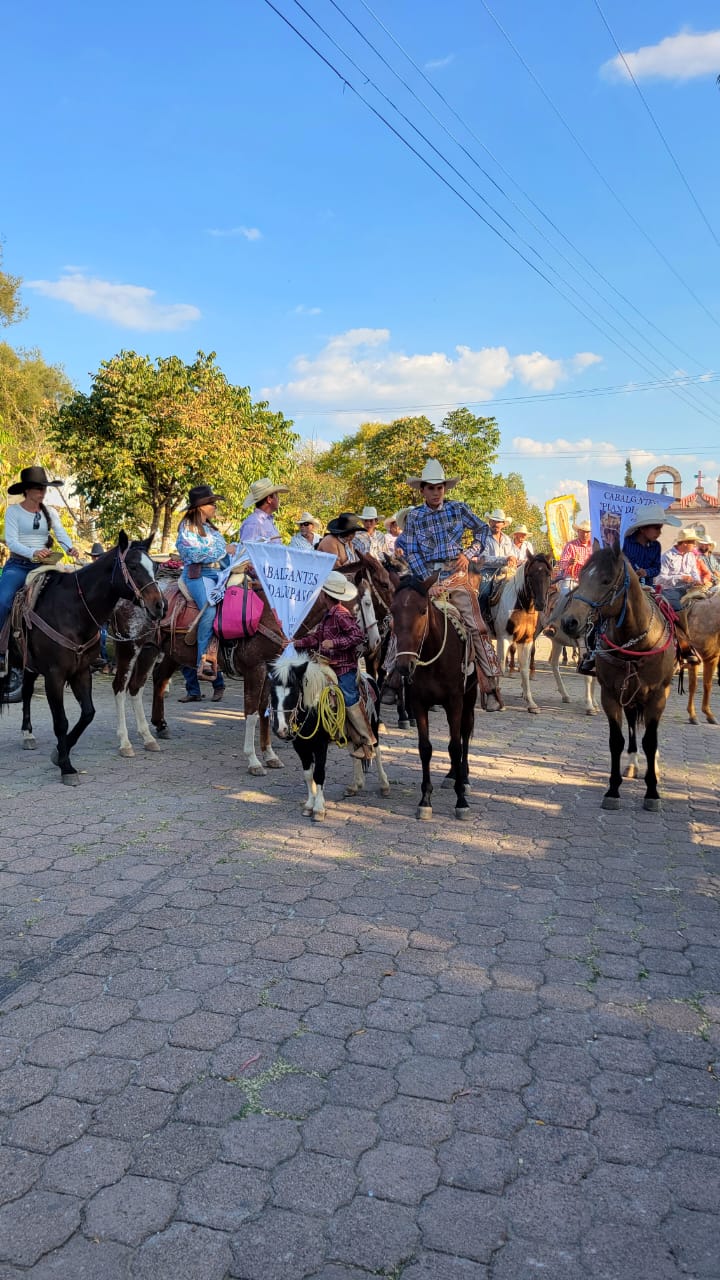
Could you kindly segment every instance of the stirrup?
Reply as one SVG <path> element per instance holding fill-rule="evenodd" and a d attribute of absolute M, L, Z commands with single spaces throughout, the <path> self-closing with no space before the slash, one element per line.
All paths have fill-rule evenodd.
<path fill-rule="evenodd" d="M 593 675 L 596 673 L 595 660 L 595 654 L 587 652 L 579 660 L 577 666 L 577 670 L 579 674 L 588 675 Z"/>

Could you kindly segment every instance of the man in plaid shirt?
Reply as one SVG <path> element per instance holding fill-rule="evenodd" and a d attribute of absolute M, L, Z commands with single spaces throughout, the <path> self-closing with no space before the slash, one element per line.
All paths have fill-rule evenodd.
<path fill-rule="evenodd" d="M 458 483 L 458 478 L 448 478 L 437 459 L 429 459 L 420 477 L 409 478 L 408 484 L 419 491 L 424 501 L 423 505 L 411 508 L 407 515 L 404 530 L 396 542 L 405 557 L 411 573 L 423 580 L 438 572 L 438 585 L 430 590 L 446 594 L 461 616 L 473 643 L 483 706 L 488 710 L 502 709 L 499 687 L 500 672 L 480 609 L 476 593 L 467 578 L 469 561 L 482 556 L 490 527 L 475 515 L 465 503 L 446 499 L 446 492 Z M 463 544 L 468 530 L 474 540 L 466 550 Z"/>

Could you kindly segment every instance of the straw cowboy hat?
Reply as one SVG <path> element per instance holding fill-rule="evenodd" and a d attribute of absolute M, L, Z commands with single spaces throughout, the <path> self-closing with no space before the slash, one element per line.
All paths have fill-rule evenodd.
<path fill-rule="evenodd" d="M 573 527 L 576 532 L 591 532 L 591 523 L 588 519 L 575 523 Z"/>
<path fill-rule="evenodd" d="M 705 536 L 700 540 L 700 545 L 707 547 L 709 551 L 714 551 L 717 545 L 716 541 Z"/>
<path fill-rule="evenodd" d="M 363 526 L 358 517 L 351 513 L 345 512 L 328 522 L 327 528 L 329 533 L 334 536 L 342 536 L 364 530 Z"/>
<path fill-rule="evenodd" d="M 502 508 L 495 508 L 493 511 L 484 515 L 483 519 L 490 521 L 506 524 L 511 523 L 511 517 L 508 517 Z"/>
<path fill-rule="evenodd" d="M 407 517 L 410 511 L 414 509 L 412 506 L 407 506 L 400 509 L 396 512 L 394 518 L 402 532 L 404 531 Z"/>
<path fill-rule="evenodd" d="M 341 573 L 337 571 L 331 571 L 323 584 L 323 591 L 329 596 L 344 603 L 348 603 L 355 599 L 358 593 L 358 588 Z"/>
<path fill-rule="evenodd" d="M 364 521 L 369 520 L 378 520 L 378 513 L 376 507 L 366 505 L 363 509 L 359 516 L 360 520 Z"/>
<path fill-rule="evenodd" d="M 311 524 L 318 530 L 322 528 L 322 522 L 305 510 L 296 521 L 297 526 L 302 526 L 306 524 Z"/>
<path fill-rule="evenodd" d="M 397 522 L 397 513 L 385 518 L 383 522 L 386 529 L 389 530 L 393 524 Z"/>
<path fill-rule="evenodd" d="M 626 536 L 630 536 L 639 529 L 654 525 L 664 525 L 666 524 L 681 527 L 681 520 L 667 514 L 664 507 L 659 504 L 651 504 L 636 511 L 634 522 L 626 531 Z"/>
<path fill-rule="evenodd" d="M 516 534 L 521 534 L 525 536 L 529 536 L 529 530 L 525 524 L 521 524 L 516 527 L 512 532 L 512 537 Z"/>
<path fill-rule="evenodd" d="M 59 479 L 49 479 L 43 467 L 39 466 L 33 466 L 21 469 L 20 480 L 9 487 L 7 491 L 9 495 L 17 495 L 24 492 L 27 488 L 38 487 L 60 487 L 64 486 L 64 481 Z"/>
<path fill-rule="evenodd" d="M 682 543 L 691 542 L 698 543 L 700 540 L 695 529 L 690 527 L 680 528 L 680 531 L 676 538 L 676 545 Z"/>
<path fill-rule="evenodd" d="M 224 500 L 222 495 L 215 494 L 211 486 L 207 485 L 199 485 L 190 489 L 188 496 L 188 509 L 195 509 L 205 505 L 209 505 Z"/>
<path fill-rule="evenodd" d="M 441 464 L 438 460 L 433 458 L 427 460 L 420 477 L 410 477 L 407 481 L 408 485 L 415 489 L 419 489 L 425 484 L 444 484 L 447 491 L 459 484 L 459 477 L 447 477 Z"/>
<path fill-rule="evenodd" d="M 270 478 L 266 477 L 252 483 L 249 491 L 243 503 L 243 508 L 246 508 L 257 505 L 263 501 L 272 494 L 289 492 L 288 486 L 275 484 Z"/>

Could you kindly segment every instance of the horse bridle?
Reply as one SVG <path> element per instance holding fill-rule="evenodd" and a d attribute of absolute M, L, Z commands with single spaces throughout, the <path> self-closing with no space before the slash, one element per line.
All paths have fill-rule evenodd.
<path fill-rule="evenodd" d="M 624 595 L 624 601 L 620 615 L 616 621 L 616 625 L 621 626 L 624 620 L 627 607 L 627 601 L 630 582 L 627 561 L 623 560 L 623 566 L 622 583 L 616 588 L 616 581 L 612 582 L 605 596 L 597 600 L 592 600 L 581 594 L 578 587 L 572 594 L 574 599 L 586 604 L 596 613 L 612 604 L 620 595 Z"/>
<path fill-rule="evenodd" d="M 114 582 L 116 570 L 119 563 L 124 581 L 131 589 L 140 606 L 144 607 L 143 593 L 148 587 L 158 585 L 154 577 L 140 589 L 136 583 L 126 564 L 126 558 L 129 547 L 123 552 L 117 549 L 111 576 L 111 583 Z M 89 616 L 100 632 L 100 625 L 95 618 L 90 609 L 83 593 L 78 574 L 76 572 L 75 580 L 80 598 Z M 125 640 L 130 637 L 116 636 L 109 633 L 114 640 Z M 148 634 L 154 632 L 154 623 Z"/>
<path fill-rule="evenodd" d="M 442 609 L 444 620 L 444 632 L 442 644 L 436 654 L 428 660 L 421 660 L 420 655 L 429 631 L 430 608 L 432 607 L 432 602 L 428 596 L 423 634 L 417 651 L 396 651 L 395 658 L 396 663 L 398 657 L 407 656 L 415 658 L 416 666 L 425 667 L 430 666 L 439 659 L 444 650 L 448 633 L 448 614 L 447 609 Z"/>

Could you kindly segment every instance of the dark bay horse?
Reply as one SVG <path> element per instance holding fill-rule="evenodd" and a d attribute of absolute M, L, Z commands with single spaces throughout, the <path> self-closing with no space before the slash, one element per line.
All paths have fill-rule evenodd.
<path fill-rule="evenodd" d="M 395 669 L 411 686 L 413 707 L 418 729 L 418 746 L 422 768 L 422 793 L 416 815 L 421 821 L 432 818 L 430 764 L 433 749 L 429 734 L 429 710 L 434 705 L 442 706 L 447 718 L 450 736 L 448 749 L 456 798 L 455 817 L 466 819 L 470 812 L 466 796 L 468 780 L 468 750 L 474 724 L 474 712 L 477 689 L 477 678 L 471 652 L 469 674 L 464 673 L 466 644 L 444 611 L 434 606 L 428 595 L 430 583 L 414 578 L 404 578 L 398 587 L 391 607 L 397 648 Z"/>
<path fill-rule="evenodd" d="M 515 645 L 522 686 L 522 693 L 530 713 L 536 714 L 540 711 L 533 698 L 530 686 L 530 660 L 536 634 L 539 628 L 541 616 L 546 608 L 551 582 L 552 569 L 548 557 L 542 554 L 536 554 L 523 561 L 505 583 L 497 605 L 492 610 L 492 619 L 496 637 L 500 670 L 504 670 L 504 644 L 510 639 Z"/>
<path fill-rule="evenodd" d="M 611 767 L 609 787 L 602 801 L 602 808 L 615 810 L 620 808 L 621 758 L 625 743 L 623 732 L 623 713 L 627 721 L 629 733 L 627 777 L 636 777 L 637 751 L 636 726 L 645 724 L 642 746 L 647 762 L 644 808 L 655 811 L 660 808 L 656 767 L 659 722 L 667 702 L 675 664 L 674 627 L 648 593 L 643 590 L 634 571 L 618 547 L 597 549 L 581 571 L 577 589 L 570 595 L 562 619 L 563 630 L 571 637 L 578 636 L 586 626 L 588 613 L 597 621 L 596 671 L 601 690 L 601 701 L 608 720 Z"/>
<path fill-rule="evenodd" d="M 92 667 L 99 655 L 100 627 L 107 624 L 119 599 L 131 600 L 145 619 L 159 620 L 165 611 L 165 602 L 155 579 L 154 565 L 148 553 L 150 540 L 129 542 L 126 534 L 121 532 L 118 544 L 89 565 L 71 573 L 48 572 L 46 582 L 29 613 L 20 615 L 21 641 L 11 636 L 11 665 L 23 665 L 23 749 L 35 749 L 37 745 L 32 729 L 30 706 L 36 678 L 43 675 L 57 743 L 52 759 L 60 767 L 62 783 L 76 786 L 80 777 L 70 761 L 70 752 L 95 715 L 92 697 Z M 79 719 L 70 732 L 64 708 L 64 688 L 68 683 L 80 707 Z M 0 710 L 3 704 L 4 682 L 0 680 Z"/>

